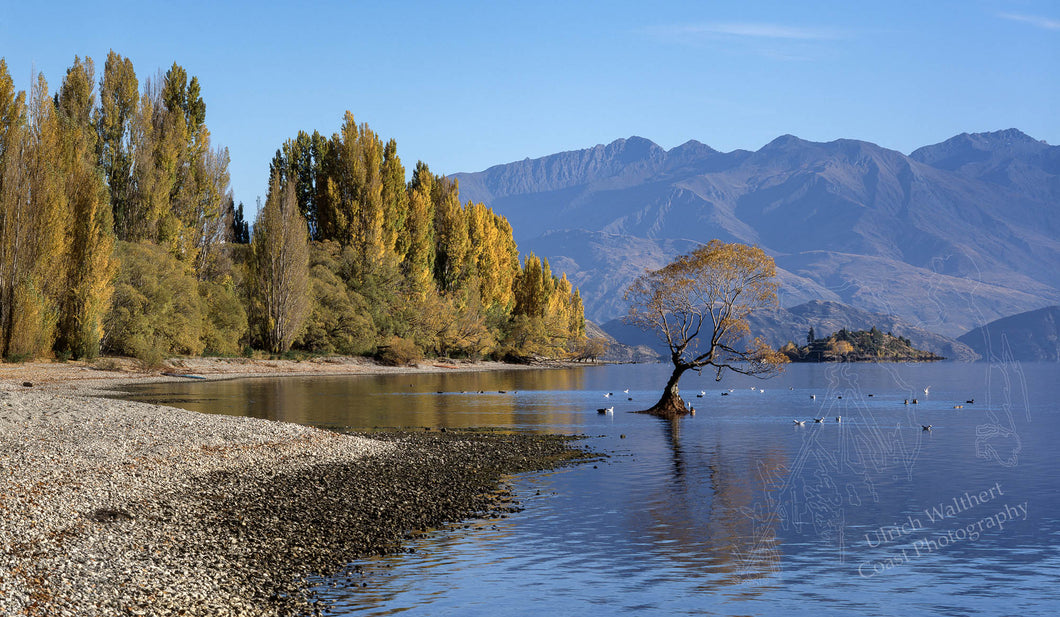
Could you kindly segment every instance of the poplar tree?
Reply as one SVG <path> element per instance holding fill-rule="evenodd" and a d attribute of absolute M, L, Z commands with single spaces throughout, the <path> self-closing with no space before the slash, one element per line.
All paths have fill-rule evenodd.
<path fill-rule="evenodd" d="M 65 244 L 68 213 L 63 171 L 58 163 L 61 159 L 62 137 L 61 127 L 43 75 L 38 75 L 31 94 L 25 131 L 17 133 L 13 151 L 5 153 L 6 165 L 3 235 L 5 271 L 0 291 L 5 312 L 0 352 L 5 357 L 31 357 L 49 351 L 54 341 L 63 284 L 66 280 Z"/>
<path fill-rule="evenodd" d="M 445 178 L 436 178 L 432 197 L 435 205 L 434 218 L 435 255 L 434 276 L 440 290 L 447 292 L 457 290 L 462 286 L 466 274 L 467 258 L 469 251 L 468 225 L 459 201 L 458 189 L 456 183 Z"/>
<path fill-rule="evenodd" d="M 253 283 L 254 316 L 259 335 L 266 348 L 275 354 L 288 351 L 301 330 L 310 308 L 309 249 L 308 227 L 298 209 L 296 191 L 293 183 L 282 186 L 277 175 L 273 175 L 268 197 L 255 222 L 251 247 L 251 279 Z"/>
<path fill-rule="evenodd" d="M 122 240 L 129 240 L 132 234 L 133 182 L 132 178 L 134 125 L 139 109 L 139 86 L 131 61 L 117 54 L 112 50 L 108 54 L 100 84 L 100 105 L 96 116 L 96 127 L 99 135 L 98 148 L 98 161 L 108 187 L 116 237 Z"/>
<path fill-rule="evenodd" d="M 0 58 L 0 357 L 11 358 L 17 311 L 16 292 L 24 276 L 28 261 L 34 257 L 30 252 L 31 237 L 27 234 L 26 226 L 29 220 L 28 203 L 29 190 L 26 169 L 29 157 L 27 115 L 25 91 L 16 92 L 5 61 Z"/>
<path fill-rule="evenodd" d="M 103 318 L 112 294 L 115 269 L 112 213 L 103 179 L 96 168 L 97 134 L 90 121 L 94 106 L 93 81 L 93 63 L 89 57 L 82 61 L 75 58 L 57 97 L 57 119 L 61 126 L 62 157 L 60 161 L 66 177 L 65 198 L 69 211 L 65 269 L 67 276 L 62 292 L 56 350 L 78 357 L 94 357 L 98 354 L 103 331 Z"/>
<path fill-rule="evenodd" d="M 405 181 L 405 169 L 397 153 L 397 145 L 395 139 L 390 139 L 383 150 L 382 176 L 383 244 L 386 251 L 398 264 L 402 261 L 408 248 L 399 240 L 404 237 L 401 231 L 405 226 L 409 208 L 409 199 Z"/>
<path fill-rule="evenodd" d="M 424 294 L 433 290 L 433 273 L 435 257 L 434 236 L 434 207 L 431 195 L 433 184 L 433 176 L 426 164 L 421 161 L 417 165 L 409 185 L 409 209 L 402 235 L 402 244 L 407 247 L 402 264 L 402 270 L 410 288 L 415 293 Z"/>

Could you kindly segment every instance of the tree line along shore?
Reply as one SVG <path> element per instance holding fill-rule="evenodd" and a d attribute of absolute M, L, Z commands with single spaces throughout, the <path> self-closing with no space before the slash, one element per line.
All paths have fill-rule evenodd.
<path fill-rule="evenodd" d="M 581 297 L 568 280 L 532 253 L 520 258 L 508 221 L 480 203 L 461 203 L 457 182 L 432 173 L 426 163 L 418 161 L 408 180 L 394 140 L 385 141 L 347 112 L 337 133 L 302 132 L 279 146 L 269 170 L 269 190 L 251 229 L 229 188 L 229 151 L 213 143 L 206 121 L 207 108 L 198 80 L 177 64 L 151 78 L 139 79 L 129 59 L 110 51 L 98 80 L 92 58 L 75 58 L 55 92 L 39 74 L 28 92 L 17 91 L 4 60 L 0 58 L 0 355 L 4 360 L 93 358 L 101 354 L 127 355 L 156 366 L 168 356 L 282 354 L 294 350 L 316 354 L 373 355 L 396 364 L 428 356 L 506 359 L 578 357 L 587 345 Z"/>

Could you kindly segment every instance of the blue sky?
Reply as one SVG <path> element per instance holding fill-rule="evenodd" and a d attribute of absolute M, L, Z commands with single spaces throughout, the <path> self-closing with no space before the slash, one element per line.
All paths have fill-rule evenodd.
<path fill-rule="evenodd" d="M 394 137 L 406 168 L 423 159 L 437 174 L 481 170 L 490 166 L 640 135 L 668 149 L 693 138 L 720 150 L 755 149 L 788 132 L 808 140 L 864 139 L 905 153 L 960 133 L 1015 128 L 1055 145 L 1060 142 L 1060 8 L 1056 1 L 982 0 L 915 2 L 506 2 L 181 2 L 24 2 L 9 0 L 0 15 L 0 50 L 20 88 L 27 88 L 34 68 L 56 88 L 76 55 L 93 57 L 99 76 L 109 48 L 131 59 L 141 81 L 176 61 L 201 80 L 213 142 L 230 148 L 232 184 L 236 200 L 251 206 L 266 189 L 269 160 L 279 145 L 302 129 L 334 133 L 347 109 L 386 139 Z"/>

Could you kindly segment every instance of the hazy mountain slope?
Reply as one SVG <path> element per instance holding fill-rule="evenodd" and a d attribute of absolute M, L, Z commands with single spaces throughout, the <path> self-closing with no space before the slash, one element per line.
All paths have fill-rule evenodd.
<path fill-rule="evenodd" d="M 871 311 L 888 313 L 952 336 L 997 317 L 1060 302 L 1060 214 L 1056 197 L 1058 148 L 1037 142 L 1015 130 L 994 134 L 966 135 L 920 149 L 912 157 L 862 141 L 811 142 L 783 135 L 756 152 L 718 152 L 695 141 L 666 151 L 642 137 L 619 140 L 607 145 L 498 166 L 476 174 L 458 174 L 463 198 L 485 202 L 511 221 L 521 248 L 546 256 L 581 289 L 588 316 L 601 323 L 625 313 L 622 292 L 634 276 L 712 238 L 757 244 L 776 258 L 782 281 L 781 301 L 786 307 L 813 299 L 838 300 Z"/>
<path fill-rule="evenodd" d="M 997 320 L 975 329 L 957 339 L 972 348 L 984 358 L 998 360 L 1047 361 L 1060 362 L 1060 306 L 1052 306 L 1022 313 Z"/>
<path fill-rule="evenodd" d="M 915 348 L 933 352 L 949 359 L 969 361 L 978 359 L 978 354 L 966 344 L 908 323 L 896 316 L 870 312 L 839 303 L 815 300 L 791 307 L 756 312 L 750 319 L 751 331 L 776 349 L 789 341 L 804 345 L 809 330 L 812 326 L 818 339 L 844 328 L 851 330 L 868 330 L 875 327 L 882 331 L 909 338 Z M 601 325 L 602 329 L 615 338 L 628 344 L 647 345 L 661 353 L 665 352 L 665 345 L 652 334 L 627 325 L 617 318 Z"/>
<path fill-rule="evenodd" d="M 937 168 L 954 172 L 965 177 L 972 178 L 1009 188 L 1020 193 L 1055 202 L 1060 195 L 1060 146 L 1052 146 L 1032 138 L 1015 129 L 987 133 L 971 134 L 964 133 L 939 144 L 923 147 L 911 153 L 910 158 Z"/>

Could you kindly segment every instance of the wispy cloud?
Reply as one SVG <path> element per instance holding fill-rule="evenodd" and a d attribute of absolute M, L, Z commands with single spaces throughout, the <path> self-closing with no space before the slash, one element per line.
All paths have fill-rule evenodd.
<path fill-rule="evenodd" d="M 652 34 L 674 37 L 697 37 L 710 38 L 729 37 L 763 39 L 798 40 L 806 41 L 815 40 L 830 40 L 842 38 L 842 33 L 828 29 L 797 27 L 770 23 L 709 23 L 707 24 L 694 24 L 663 26 L 651 28 Z"/>
<path fill-rule="evenodd" d="M 1049 30 L 1060 30 L 1060 20 L 1040 16 L 1017 14 L 1001 13 L 997 15 L 1004 19 L 1026 23 L 1039 28 Z"/>

